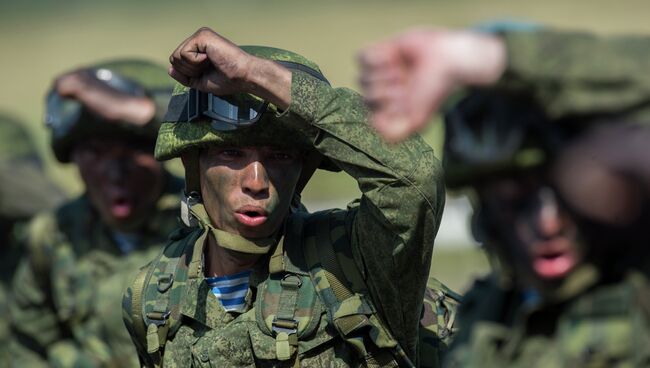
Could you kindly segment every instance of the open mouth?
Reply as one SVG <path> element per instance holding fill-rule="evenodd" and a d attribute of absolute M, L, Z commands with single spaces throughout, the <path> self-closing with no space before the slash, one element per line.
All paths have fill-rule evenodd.
<path fill-rule="evenodd" d="M 240 223 L 246 226 L 254 227 L 263 224 L 268 219 L 267 212 L 263 208 L 255 206 L 245 206 L 240 208 L 236 211 L 235 216 Z"/>
<path fill-rule="evenodd" d="M 574 269 L 577 263 L 577 255 L 571 246 L 562 242 L 548 242 L 539 245 L 533 255 L 533 267 L 535 272 L 541 277 L 545 279 L 555 279 L 565 277 L 570 271 Z"/>
<path fill-rule="evenodd" d="M 118 219 L 123 219 L 128 217 L 132 214 L 133 210 L 133 203 L 128 198 L 124 197 L 116 197 L 111 200 L 110 207 L 111 215 Z"/>

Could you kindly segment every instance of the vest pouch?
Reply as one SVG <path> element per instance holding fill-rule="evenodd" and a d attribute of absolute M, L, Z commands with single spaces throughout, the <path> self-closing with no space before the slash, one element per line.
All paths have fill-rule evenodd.
<path fill-rule="evenodd" d="M 191 363 L 190 368 L 211 368 L 216 367 L 211 363 L 210 354 L 207 350 L 203 350 L 191 348 Z"/>
<path fill-rule="evenodd" d="M 274 362 L 269 365 L 280 367 L 292 367 L 296 366 L 307 367 L 325 367 L 329 368 L 350 367 L 354 366 L 358 359 L 356 355 L 339 336 L 337 332 L 328 322 L 328 316 L 322 309 L 316 330 L 308 336 L 303 336 L 299 339 L 297 348 L 291 347 L 293 353 L 290 359 L 285 361 L 277 361 L 277 347 L 276 337 L 268 335 L 252 324 L 249 333 L 250 341 L 255 359 L 260 365 L 265 366 L 262 362 Z M 294 360 L 297 356 L 298 361 Z"/>
<path fill-rule="evenodd" d="M 208 368 L 209 367 L 256 367 L 253 352 L 252 340 L 249 336 L 249 331 L 254 330 L 256 325 L 253 314 L 250 311 L 241 315 L 236 319 L 225 325 L 214 329 L 209 329 L 190 346 L 192 367 Z M 175 339 L 180 339 L 187 342 L 192 341 L 193 335 L 188 336 L 181 329 Z M 185 362 L 181 362 L 180 366 L 184 366 Z"/>
<path fill-rule="evenodd" d="M 289 361 L 293 362 L 296 354 L 300 354 L 333 338 L 327 334 L 314 334 L 325 315 L 324 310 L 312 282 L 307 274 L 289 273 L 274 273 L 259 286 L 255 307 L 257 327 L 250 332 L 250 336 L 254 352 L 258 359 L 266 360 Z"/>

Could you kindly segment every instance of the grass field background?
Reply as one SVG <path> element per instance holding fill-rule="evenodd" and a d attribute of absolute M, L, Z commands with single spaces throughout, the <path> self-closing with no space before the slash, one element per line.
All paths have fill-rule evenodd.
<path fill-rule="evenodd" d="M 29 0 L 13 1 L 1 0 L 0 5 L 0 42 L 2 53 L 0 64 L 0 108 L 26 121 L 48 159 L 48 171 L 69 194 L 79 193 L 81 187 L 75 171 L 55 164 L 47 147 L 46 131 L 42 128 L 43 99 L 54 75 L 72 68 L 108 58 L 131 56 L 150 58 L 164 64 L 175 46 L 200 26 L 209 26 L 240 44 L 262 44 L 286 48 L 305 55 L 317 62 L 334 85 L 356 88 L 355 52 L 362 46 L 414 25 L 428 25 L 464 27 L 488 20 L 503 18 L 531 20 L 552 26 L 586 29 L 601 33 L 650 32 L 650 4 L 647 0 L 589 1 L 546 0 L 542 1 L 505 0 L 353 1 L 291 1 L 287 0 L 247 1 L 192 1 L 148 0 L 132 1 L 58 0 Z M 488 266 L 479 250 L 446 248 L 434 254 L 433 273 L 457 289 L 464 289 L 473 274 L 486 272 Z M 304 200 L 308 203 L 342 205 L 359 194 L 351 180 L 343 175 L 318 174 L 307 189 Z M 440 128 L 435 128 L 426 134 L 428 140 L 436 149 L 440 144 Z"/>

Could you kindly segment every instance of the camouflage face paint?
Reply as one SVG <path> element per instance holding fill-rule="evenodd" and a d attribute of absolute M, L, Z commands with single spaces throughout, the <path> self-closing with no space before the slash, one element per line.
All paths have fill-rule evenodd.
<path fill-rule="evenodd" d="M 481 197 L 489 214 L 493 219 L 498 238 L 505 239 L 513 260 L 514 266 L 530 277 L 532 283 L 542 285 L 563 279 L 584 260 L 584 250 L 579 241 L 576 223 L 559 201 L 555 192 L 537 175 L 531 173 L 522 177 L 494 179 L 481 190 Z"/>
<path fill-rule="evenodd" d="M 117 140 L 107 139 L 92 139 L 76 146 L 71 157 L 78 167 L 93 207 L 98 211 L 103 221 L 111 228 L 122 231 L 131 231 L 138 228 L 148 217 L 155 203 L 163 189 L 164 181 L 163 165 L 155 160 L 152 153 Z"/>
<path fill-rule="evenodd" d="M 279 228 L 287 214 L 302 167 L 299 151 L 295 149 L 264 147 L 213 147 L 202 151 L 200 157 L 201 189 L 204 205 L 213 225 L 221 230 L 248 238 L 259 238 L 271 236 Z"/>

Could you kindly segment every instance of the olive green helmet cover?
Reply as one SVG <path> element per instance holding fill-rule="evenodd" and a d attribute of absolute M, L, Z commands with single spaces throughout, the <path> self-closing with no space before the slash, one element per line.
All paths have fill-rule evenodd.
<path fill-rule="evenodd" d="M 70 161 L 70 154 L 75 144 L 79 141 L 93 137 L 103 137 L 126 138 L 133 140 L 138 140 L 148 144 L 154 146 L 162 118 L 167 108 L 174 84 L 165 67 L 145 60 L 137 59 L 120 59 L 89 66 L 83 69 L 92 70 L 106 69 L 134 83 L 143 88 L 147 96 L 154 101 L 156 108 L 154 119 L 143 126 L 136 125 L 126 122 L 108 122 L 93 115 L 83 109 L 78 121 L 65 135 L 58 137 L 53 134 L 51 144 L 56 157 L 61 162 L 65 163 Z"/>
<path fill-rule="evenodd" d="M 211 128 L 210 121 L 194 121 L 190 123 L 185 122 L 165 121 L 160 128 L 155 150 L 155 155 L 158 160 L 166 160 L 180 156 L 185 152 L 207 146 L 273 146 L 280 147 L 284 146 L 298 148 L 304 151 L 309 151 L 313 149 L 313 145 L 297 127 L 305 127 L 299 129 L 311 129 L 305 124 L 297 124 L 292 121 L 297 116 L 290 114 L 281 114 L 274 106 L 270 105 L 267 112 L 263 113 L 259 121 L 249 127 L 228 131 L 218 131 Z M 292 52 L 276 48 L 260 46 L 240 46 L 244 51 L 254 56 L 270 60 L 294 63 L 322 74 L 316 64 L 301 56 Z M 180 95 L 188 92 L 189 88 L 178 83 L 174 89 L 173 95 Z"/>

